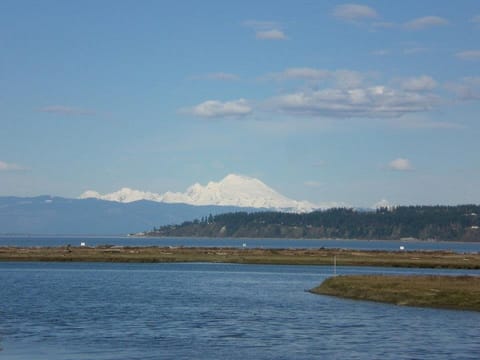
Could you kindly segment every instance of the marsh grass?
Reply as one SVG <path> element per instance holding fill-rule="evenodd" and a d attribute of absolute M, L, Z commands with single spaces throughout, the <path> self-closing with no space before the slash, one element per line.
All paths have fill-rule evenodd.
<path fill-rule="evenodd" d="M 210 262 L 256 264 L 314 265 L 333 265 L 334 255 L 337 260 L 337 266 L 371 266 L 394 267 L 438 268 L 480 269 L 480 254 L 460 254 L 443 251 L 404 252 L 372 251 L 361 251 L 341 249 L 256 249 L 226 248 L 180 247 L 175 248 L 167 247 L 130 247 L 108 246 L 86 247 L 70 247 L 37 247 L 33 248 L 7 247 L 0 247 L 0 261 L 71 261 L 94 262 Z"/>
<path fill-rule="evenodd" d="M 352 299 L 384 302 L 399 305 L 480 311 L 480 276 L 443 276 L 431 275 L 427 276 L 413 275 L 400 276 L 380 275 L 346 275 L 333 277 L 326 280 L 319 286 L 310 291 L 317 294 L 337 296 Z"/>

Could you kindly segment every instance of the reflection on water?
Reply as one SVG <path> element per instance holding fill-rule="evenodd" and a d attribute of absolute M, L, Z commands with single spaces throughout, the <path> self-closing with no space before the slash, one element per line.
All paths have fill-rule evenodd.
<path fill-rule="evenodd" d="M 311 294 L 304 291 L 317 285 L 331 273 L 331 268 L 323 267 L 208 264 L 126 264 L 0 263 L 0 281 L 2 288 L 0 295 L 0 331 L 3 350 L 1 354 L 7 359 L 102 359 L 246 359 L 341 359 L 403 359 L 476 358 L 480 352 L 479 329 L 480 317 L 479 313 L 402 307 L 368 302 L 358 302 Z M 392 271 L 392 269 L 338 268 L 339 272 Z M 445 271 L 441 273 L 479 273 L 474 271 Z"/>

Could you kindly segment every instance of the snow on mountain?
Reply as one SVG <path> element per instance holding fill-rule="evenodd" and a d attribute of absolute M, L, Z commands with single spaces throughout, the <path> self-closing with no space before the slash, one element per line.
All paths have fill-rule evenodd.
<path fill-rule="evenodd" d="M 375 209 L 386 208 L 390 209 L 390 208 L 394 207 L 388 200 L 384 199 L 381 200 L 371 206 L 371 208 Z"/>
<path fill-rule="evenodd" d="M 102 195 L 97 192 L 89 190 L 83 193 L 79 198 L 97 198 L 105 200 L 121 202 L 131 202 L 141 200 L 148 200 L 169 203 L 183 203 L 193 205 L 212 205 L 262 208 L 296 212 L 309 212 L 319 207 L 306 201 L 298 201 L 290 199 L 280 194 L 259 180 L 254 178 L 240 175 L 231 174 L 218 182 L 209 182 L 205 187 L 197 183 L 188 188 L 185 193 L 175 192 L 167 192 L 162 195 L 150 192 L 146 192 L 125 188 L 113 193 Z"/>
<path fill-rule="evenodd" d="M 79 199 L 94 198 L 105 200 L 119 202 L 127 203 L 142 200 L 161 201 L 161 195 L 155 193 L 149 192 L 145 192 L 125 187 L 117 191 L 109 194 L 102 195 L 95 191 L 89 190 L 80 195 Z"/>

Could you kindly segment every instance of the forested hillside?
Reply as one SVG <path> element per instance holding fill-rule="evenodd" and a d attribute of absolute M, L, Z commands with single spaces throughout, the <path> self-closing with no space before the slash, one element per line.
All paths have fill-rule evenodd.
<path fill-rule="evenodd" d="M 480 241 L 480 206 L 474 205 L 463 205 L 459 206 L 404 206 L 392 208 L 382 208 L 375 211 L 359 211 L 352 209 L 340 208 L 301 214 L 297 214 L 277 212 L 262 212 L 254 213 L 240 212 L 223 214 L 214 216 L 210 215 L 194 221 L 185 222 L 179 225 L 171 225 L 153 229 L 148 235 L 155 236 L 233 237 L 312 238 L 363 239 L 402 239 L 411 238 L 425 240 L 467 241 Z"/>

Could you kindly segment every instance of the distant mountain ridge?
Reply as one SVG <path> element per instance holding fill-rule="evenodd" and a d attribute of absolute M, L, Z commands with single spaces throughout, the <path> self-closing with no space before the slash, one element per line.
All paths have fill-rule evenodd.
<path fill-rule="evenodd" d="M 184 192 L 168 192 L 160 194 L 124 188 L 112 193 L 103 195 L 95 191 L 89 190 L 80 195 L 80 199 L 92 198 L 125 203 L 141 200 L 147 200 L 169 204 L 180 203 L 197 206 L 215 205 L 216 206 L 228 206 L 243 207 L 302 213 L 312 211 L 322 207 L 313 204 L 307 201 L 299 201 L 291 199 L 277 192 L 258 179 L 246 176 L 234 174 L 230 174 L 218 182 L 210 182 L 204 186 L 198 183 L 191 186 Z"/>
<path fill-rule="evenodd" d="M 93 198 L 85 199 L 72 199 L 48 196 L 28 197 L 0 197 L 0 234 L 4 234 L 87 235 L 124 235 L 130 233 L 142 232 L 158 226 L 173 224 L 217 214 L 240 211 L 246 209 L 229 206 L 194 206 L 186 204 L 171 204 L 142 200 L 126 203 L 102 200 Z M 257 211 L 249 207 L 247 211 Z"/>

